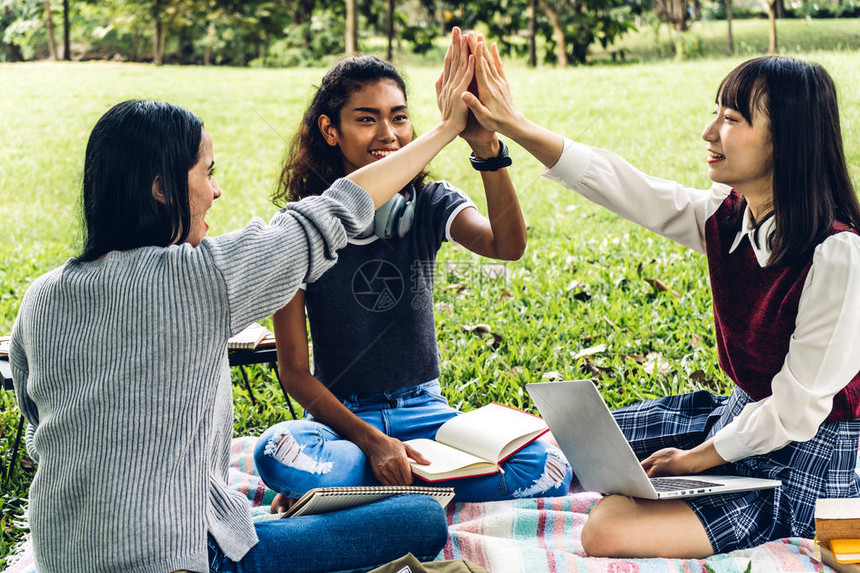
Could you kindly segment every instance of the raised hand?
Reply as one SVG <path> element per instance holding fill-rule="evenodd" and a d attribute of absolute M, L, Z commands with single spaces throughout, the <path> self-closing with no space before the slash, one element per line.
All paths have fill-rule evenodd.
<path fill-rule="evenodd" d="M 485 156 L 495 156 L 498 152 L 497 145 L 494 153 L 479 153 L 496 141 L 496 134 L 491 130 L 484 128 L 477 120 L 470 110 L 466 127 L 460 134 L 460 135 L 473 149 L 478 157 Z M 476 54 L 478 41 L 484 38 L 479 34 L 468 33 L 464 36 L 466 39 L 470 54 Z M 473 78 L 468 88 L 468 92 L 480 97 L 476 77 Z"/>
<path fill-rule="evenodd" d="M 442 72 L 435 85 L 437 97 L 437 102 L 442 118 L 442 122 L 458 127 L 459 133 L 466 127 L 469 111 L 461 95 L 467 91 L 474 76 L 475 58 L 469 54 L 468 39 L 461 34 L 460 28 L 455 27 L 452 33 L 451 42 L 446 53 Z"/>
<path fill-rule="evenodd" d="M 472 54 L 475 59 L 475 72 L 478 94 L 468 93 L 463 94 L 463 99 L 480 124 L 487 130 L 494 131 L 505 134 L 514 126 L 521 123 L 524 119 L 514 106 L 510 92 L 509 86 L 496 45 L 492 45 L 492 53 L 487 47 L 482 37 L 476 39 Z"/>

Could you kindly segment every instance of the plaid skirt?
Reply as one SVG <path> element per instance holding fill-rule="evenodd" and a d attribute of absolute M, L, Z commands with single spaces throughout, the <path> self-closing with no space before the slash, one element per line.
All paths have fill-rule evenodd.
<path fill-rule="evenodd" d="M 814 536 L 814 514 L 816 498 L 860 497 L 860 479 L 855 471 L 857 461 L 860 420 L 847 421 L 822 423 L 815 437 L 806 442 L 792 442 L 780 449 L 767 454 L 750 457 L 707 470 L 708 474 L 728 474 L 782 480 L 782 486 L 774 489 L 690 498 L 684 500 L 698 516 L 705 528 L 714 551 L 718 553 L 747 548 L 772 540 L 793 536 L 810 538 Z M 716 396 L 706 391 L 666 397 L 635 404 L 613 411 L 614 416 L 640 460 L 659 449 L 667 447 L 690 449 L 704 442 L 738 415 L 745 405 L 753 401 L 744 391 L 736 387 L 730 397 Z"/>

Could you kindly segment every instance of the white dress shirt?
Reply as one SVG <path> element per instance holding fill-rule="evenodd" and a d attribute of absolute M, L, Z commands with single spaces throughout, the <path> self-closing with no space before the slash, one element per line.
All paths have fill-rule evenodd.
<path fill-rule="evenodd" d="M 714 435 L 714 446 L 723 459 L 732 461 L 777 450 L 793 441 L 802 442 L 814 437 L 820 425 L 830 413 L 834 396 L 860 371 L 860 235 L 844 232 L 830 236 L 815 248 L 811 266 L 800 297 L 795 327 L 783 366 L 773 379 L 771 396 L 747 405 L 735 419 Z M 716 211 L 730 192 L 730 187 L 716 183 L 708 190 L 693 189 L 642 173 L 614 153 L 567 140 L 559 161 L 544 175 L 617 214 L 701 253 L 705 253 L 705 223 Z M 749 240 L 759 264 L 764 267 L 770 256 L 766 238 L 774 223 L 770 217 L 759 230 L 760 246 L 753 241 L 750 214 L 747 208 L 742 225 L 730 249 L 731 253 L 745 240 Z"/>

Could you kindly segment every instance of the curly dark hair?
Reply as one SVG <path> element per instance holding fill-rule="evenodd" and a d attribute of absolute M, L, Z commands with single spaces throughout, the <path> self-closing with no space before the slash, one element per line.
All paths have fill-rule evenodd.
<path fill-rule="evenodd" d="M 318 120 L 321 115 L 327 115 L 335 127 L 339 127 L 341 109 L 345 106 L 351 95 L 366 85 L 386 79 L 394 81 L 406 97 L 406 84 L 393 65 L 374 56 L 365 55 L 344 58 L 326 73 L 303 117 L 300 127 L 293 137 L 285 157 L 277 188 L 272 197 L 274 203 L 279 206 L 309 196 L 322 194 L 336 179 L 345 175 L 340 148 L 328 145 L 318 127 Z M 422 171 L 409 185 L 422 186 L 427 173 Z"/>

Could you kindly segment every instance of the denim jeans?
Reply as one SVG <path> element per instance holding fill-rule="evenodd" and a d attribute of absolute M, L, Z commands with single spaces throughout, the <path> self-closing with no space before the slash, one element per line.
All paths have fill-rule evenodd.
<path fill-rule="evenodd" d="M 255 462 L 260 476 L 269 487 L 289 497 L 297 498 L 313 487 L 379 485 L 362 450 L 352 442 L 343 439 L 330 428 L 308 416 L 303 420 L 282 422 L 271 427 L 263 433 L 255 447 Z M 565 495 L 568 491 L 572 476 L 570 466 L 560 451 L 541 441 L 531 443 L 502 463 L 503 473 L 436 482 L 431 485 L 455 488 L 455 501 L 491 501 L 514 498 Z M 450 407 L 442 395 L 438 381 L 434 380 L 420 385 L 378 394 L 348 396 L 340 400 L 358 417 L 388 435 L 403 441 L 418 438 L 434 438 L 439 426 L 459 413 Z"/>
<path fill-rule="evenodd" d="M 340 572 L 367 571 L 411 552 L 422 561 L 429 561 L 436 557 L 447 540 L 447 526 L 444 511 L 436 500 L 420 495 L 401 495 L 358 507 L 331 513 L 260 522 L 255 525 L 259 541 L 238 563 L 227 559 L 210 536 L 209 543 L 210 573 Z"/>

